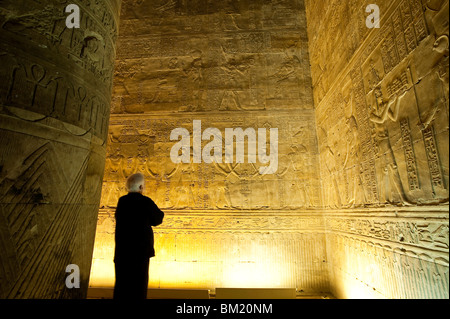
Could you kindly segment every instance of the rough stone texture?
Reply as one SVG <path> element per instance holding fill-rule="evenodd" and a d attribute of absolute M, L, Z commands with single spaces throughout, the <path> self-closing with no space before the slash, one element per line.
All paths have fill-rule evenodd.
<path fill-rule="evenodd" d="M 306 7 L 319 148 L 323 203 L 327 209 L 324 216 L 327 234 L 326 239 L 331 290 L 337 297 L 426 298 L 448 298 L 449 271 L 448 264 L 449 227 L 448 220 L 449 153 L 448 48 L 448 1 L 430 0 L 377 1 L 381 11 L 381 28 L 370 30 L 365 26 L 365 8 L 372 1 L 316 1 L 306 0 Z"/>
<path fill-rule="evenodd" d="M 86 297 L 104 168 L 106 141 L 109 120 L 111 91 L 120 0 L 103 1 L 85 0 L 32 1 L 2 0 L 0 4 L 0 258 L 0 298 L 81 298 Z M 81 29 L 68 29 L 65 23 L 67 15 L 64 10 L 68 4 L 78 4 L 81 10 Z M 66 289 L 66 267 L 69 263 L 80 266 L 81 289 Z"/>
<path fill-rule="evenodd" d="M 317 144 L 307 41 L 306 19 L 303 1 L 199 1 L 124 1 L 121 17 L 121 29 L 118 46 L 107 159 L 91 280 L 91 286 L 112 286 L 114 282 L 112 256 L 114 245 L 114 209 L 119 196 L 125 194 L 125 178 L 135 171 L 142 171 L 148 180 L 146 193 L 167 213 L 163 225 L 155 228 L 157 256 L 151 261 L 150 287 L 216 288 L 221 287 L 294 287 L 304 291 L 328 291 L 324 226 L 322 218 L 315 209 L 321 206 Z M 276 174 L 261 175 L 257 172 L 262 163 L 250 164 L 246 153 L 245 163 L 221 164 L 174 164 L 168 155 L 175 142 L 170 140 L 171 130 L 185 127 L 192 135 L 193 120 L 201 120 L 203 130 L 209 127 L 218 128 L 223 135 L 226 128 L 279 128 L 279 166 Z"/>

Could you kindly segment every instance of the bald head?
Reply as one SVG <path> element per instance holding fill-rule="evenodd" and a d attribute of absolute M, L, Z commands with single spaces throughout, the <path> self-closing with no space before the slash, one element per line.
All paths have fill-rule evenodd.
<path fill-rule="evenodd" d="M 142 193 L 144 189 L 145 179 L 143 174 L 141 173 L 137 173 L 128 177 L 126 184 L 126 189 L 127 187 L 128 192 L 137 192 Z"/>

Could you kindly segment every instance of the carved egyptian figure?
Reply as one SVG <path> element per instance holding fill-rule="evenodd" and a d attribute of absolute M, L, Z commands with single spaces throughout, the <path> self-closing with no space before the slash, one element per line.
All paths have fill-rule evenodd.
<path fill-rule="evenodd" d="M 328 193 L 327 203 L 333 207 L 340 208 L 342 204 L 341 196 L 338 184 L 337 176 L 337 172 L 336 159 L 335 153 L 330 146 L 326 146 L 324 155 L 325 159 L 325 164 L 327 169 L 329 173 L 330 178 L 329 185 L 327 185 L 327 195 Z"/>
<path fill-rule="evenodd" d="M 176 209 L 188 208 L 193 208 L 197 207 L 198 201 L 197 195 L 198 191 L 196 183 L 198 183 L 198 179 L 196 175 L 196 170 L 194 164 L 190 163 L 180 163 L 176 165 L 175 171 L 168 172 L 167 178 L 172 178 L 173 175 L 174 185 L 171 193 L 173 204 Z"/>
<path fill-rule="evenodd" d="M 352 116 L 346 120 L 347 134 L 347 151 L 346 158 L 344 166 L 344 170 L 349 176 L 349 190 L 348 205 L 353 206 L 357 206 L 365 204 L 364 191 L 362 188 L 363 183 L 361 175 L 360 154 L 361 149 L 359 136 L 357 124 L 355 117 Z"/>
<path fill-rule="evenodd" d="M 388 129 L 386 128 L 385 123 L 389 117 L 392 121 L 397 121 L 399 110 L 399 105 L 402 98 L 395 98 L 394 101 L 384 101 L 381 90 L 379 87 L 374 90 L 376 100 L 373 107 L 370 119 L 375 125 L 374 137 L 378 147 L 378 153 L 379 159 L 377 171 L 379 184 L 380 199 L 381 203 L 385 202 L 393 204 L 395 203 L 410 204 L 406 197 L 400 177 L 394 153 L 391 146 Z M 392 105 L 394 105 L 394 109 L 392 109 Z"/>
<path fill-rule="evenodd" d="M 309 188 L 309 184 L 307 179 L 301 177 L 304 175 L 307 169 L 307 156 L 308 152 L 307 148 L 303 145 L 295 145 L 291 147 L 291 151 L 288 155 L 289 159 L 289 167 L 291 171 L 286 182 L 288 186 L 287 191 L 287 197 L 288 199 L 286 204 L 289 208 L 302 207 L 312 207 L 312 199 Z"/>

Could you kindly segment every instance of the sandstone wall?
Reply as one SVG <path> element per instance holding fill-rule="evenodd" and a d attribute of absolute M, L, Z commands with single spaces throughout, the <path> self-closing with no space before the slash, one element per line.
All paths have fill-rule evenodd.
<path fill-rule="evenodd" d="M 448 233 L 449 134 L 448 67 L 448 1 L 430 0 L 377 1 L 381 12 L 381 29 L 369 29 L 366 25 L 366 7 L 374 1 L 308 1 L 306 6 L 313 87 L 320 157 L 320 168 L 323 206 L 327 208 L 325 218 L 327 250 L 332 291 L 339 297 L 426 298 L 448 298 Z"/>
<path fill-rule="evenodd" d="M 0 3 L 0 228 L 0 298 L 84 298 L 87 291 L 104 167 L 110 108 L 110 102 L 120 1 L 116 0 L 104 1 L 78 0 L 64 1 L 27 1 L 5 0 Z M 70 4 L 79 4 L 81 15 L 80 29 L 67 29 L 65 7 Z M 71 263 L 80 267 L 81 289 L 67 289 L 65 283 L 67 275 L 65 267 Z"/>
<path fill-rule="evenodd" d="M 124 181 L 128 175 L 138 170 L 147 175 L 147 193 L 167 212 L 165 223 L 156 229 L 157 255 L 151 262 L 150 286 L 199 288 L 232 287 L 296 287 L 300 291 L 330 291 L 341 298 L 448 298 L 448 1 L 383 1 L 378 4 L 381 10 L 381 29 L 367 29 L 365 8 L 371 1 L 223 1 L 129 1 L 124 4 L 121 19 L 122 34 L 119 40 L 107 158 L 91 280 L 91 286 L 113 286 L 114 210 L 118 196 L 125 194 Z M 194 120 L 202 120 L 202 128 L 213 127 L 223 132 L 228 127 L 279 128 L 279 168 L 276 174 L 258 175 L 262 163 L 220 164 L 193 163 L 173 164 L 169 155 L 174 142 L 169 137 L 171 130 L 181 127 L 192 133 Z"/>
<path fill-rule="evenodd" d="M 188 287 L 192 288 L 241 287 L 294 287 L 306 291 L 328 291 L 323 219 L 315 209 L 321 206 L 318 167 L 318 155 L 307 39 L 306 20 L 303 1 L 217 1 L 197 0 L 193 1 L 124 1 L 121 17 L 121 34 L 119 38 L 107 159 L 91 281 L 91 286 L 112 286 L 114 282 L 113 256 L 114 244 L 114 211 L 118 197 L 125 194 L 125 178 L 136 171 L 142 171 L 148 180 L 146 193 L 167 213 L 163 225 L 156 227 L 157 256 L 150 263 L 150 287 Z M 226 128 L 278 128 L 279 169 L 273 174 L 261 175 L 258 170 L 265 164 L 247 162 L 250 154 L 246 151 L 244 163 L 193 163 L 192 154 L 190 163 L 173 164 L 169 154 L 176 141 L 170 141 L 171 130 L 184 127 L 193 135 L 193 120 L 201 120 L 202 130 L 210 127 L 219 129 L 223 135 Z"/>

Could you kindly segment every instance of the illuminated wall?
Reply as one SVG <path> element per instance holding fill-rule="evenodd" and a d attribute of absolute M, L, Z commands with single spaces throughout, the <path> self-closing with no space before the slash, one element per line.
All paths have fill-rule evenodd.
<path fill-rule="evenodd" d="M 113 73 L 120 6 L 121 0 L 47 0 L 31 1 L 1 0 L 0 5 L 0 298 L 31 299 L 85 298 L 87 293 L 105 159 Z M 80 271 L 80 289 L 68 289 L 65 284 L 66 266 L 76 264 Z M 77 5 L 80 10 L 80 27 L 75 30 L 66 26 L 66 6 Z"/>
<path fill-rule="evenodd" d="M 167 213 L 163 224 L 155 229 L 157 256 L 151 260 L 150 287 L 209 288 L 213 290 L 217 287 L 295 287 L 303 291 L 329 291 L 326 263 L 325 228 L 319 205 L 321 204 L 316 135 L 304 6 L 302 1 L 188 1 L 188 2 L 141 1 L 141 2 L 124 1 L 117 49 L 117 59 L 105 174 L 98 223 L 90 286 L 104 287 L 114 285 L 113 251 L 114 249 L 114 212 L 118 197 L 125 194 L 125 177 L 140 170 L 148 179 L 146 193 Z M 221 149 L 225 154 L 226 128 L 267 129 L 266 149 L 270 152 L 270 129 L 278 129 L 278 166 L 273 174 L 260 174 L 260 169 L 266 166 L 260 159 L 258 154 L 247 149 L 249 143 L 236 143 L 236 148 L 245 147 L 245 163 L 238 163 L 235 155 L 232 163 L 195 163 L 191 151 L 190 162 L 176 164 L 170 158 L 171 149 L 177 141 L 169 140 L 173 129 L 184 128 L 189 132 L 193 152 L 193 120 L 201 121 L 202 133 L 206 128 L 218 128 L 223 140 Z M 249 162 L 252 155 L 258 155 L 256 163 Z M 209 141 L 202 142 L 204 148 Z"/>
<path fill-rule="evenodd" d="M 432 0 L 378 1 L 381 17 L 381 29 L 368 29 L 366 7 L 373 1 L 264 1 L 216 1 L 198 0 L 185 2 L 126 1 L 122 12 L 107 160 L 91 277 L 91 286 L 112 286 L 114 282 L 113 262 L 114 207 L 119 196 L 124 194 L 125 177 L 139 170 L 148 177 L 147 192 L 167 214 L 164 224 L 156 228 L 157 257 L 151 260 L 150 287 L 214 288 L 219 287 L 292 287 L 308 292 L 330 291 L 339 298 L 448 298 L 449 268 L 448 179 L 448 1 Z M 279 165 L 276 174 L 258 175 L 262 162 L 248 163 L 251 152 L 245 154 L 246 163 L 213 164 L 193 163 L 173 164 L 169 154 L 175 142 L 170 140 L 170 132 L 176 128 L 186 128 L 193 135 L 193 120 L 201 120 L 202 128 L 215 127 L 223 134 L 227 128 L 279 128 Z"/>
<path fill-rule="evenodd" d="M 366 7 L 374 1 L 325 1 L 307 1 L 306 2 L 314 97 L 319 147 L 323 205 L 327 208 L 325 214 L 326 241 L 331 291 L 340 298 L 449 298 L 448 252 L 449 244 L 448 202 L 449 168 L 448 35 L 448 1 L 426 1 L 414 0 L 392 1 L 376 1 L 380 9 L 381 29 L 368 29 L 366 23 Z"/>

